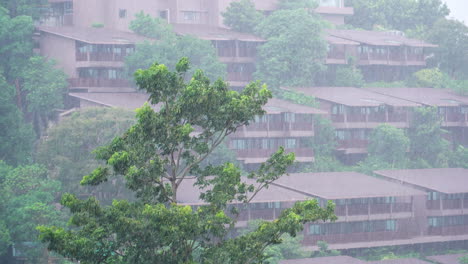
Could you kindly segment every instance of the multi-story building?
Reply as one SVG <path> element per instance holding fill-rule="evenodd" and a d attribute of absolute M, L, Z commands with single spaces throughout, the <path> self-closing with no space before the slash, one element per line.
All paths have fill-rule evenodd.
<path fill-rule="evenodd" d="M 348 256 L 334 256 L 330 257 L 320 257 L 316 258 L 298 259 L 282 260 L 278 263 L 283 264 L 427 264 L 431 263 L 419 259 L 413 258 L 408 258 L 394 259 L 378 261 L 366 261 Z"/>
<path fill-rule="evenodd" d="M 48 0 L 50 6 L 45 10 L 43 10 L 43 15 L 40 20 L 39 23 L 45 26 L 73 26 L 73 0 Z"/>
<path fill-rule="evenodd" d="M 464 234 L 468 234 L 468 184 L 468 169 L 458 168 L 444 168 L 440 169 L 395 170 L 386 170 L 376 171 L 375 173 L 391 181 L 406 185 L 426 192 L 426 207 L 420 209 L 425 215 L 425 221 L 420 223 L 420 226 L 425 226 L 423 235 L 434 236 L 450 236 Z"/>
<path fill-rule="evenodd" d="M 454 142 L 468 147 L 468 97 L 459 95 L 446 89 L 418 88 L 370 88 L 369 90 L 379 94 L 390 96 L 396 98 L 400 98 L 420 104 L 424 106 L 433 107 L 437 107 L 442 123 L 442 127 L 450 132 L 450 139 Z"/>
<path fill-rule="evenodd" d="M 327 33 L 331 39 L 329 42 L 329 50 L 327 64 L 333 65 L 348 64 L 351 57 L 354 62 L 362 71 L 367 80 L 371 81 L 380 80 L 386 80 L 390 81 L 403 79 L 410 74 L 426 66 L 426 57 L 431 53 L 430 49 L 437 46 L 420 40 L 406 38 L 402 32 L 392 31 L 382 32 L 376 31 L 354 30 L 346 30 L 328 29 Z"/>
<path fill-rule="evenodd" d="M 303 163 L 309 163 L 314 161 L 314 152 L 310 142 L 314 134 L 314 115 L 321 115 L 326 113 L 311 107 L 295 104 L 287 101 L 276 99 L 271 99 L 264 107 L 266 114 L 261 117 L 257 117 L 247 126 L 240 127 L 235 133 L 229 136 L 227 143 L 229 148 L 235 152 L 238 160 L 242 162 L 246 167 L 246 169 L 254 168 L 259 164 L 264 162 L 282 146 L 285 148 L 286 152 L 294 152 L 296 156 L 296 162 Z M 74 105 L 81 108 L 92 107 L 118 107 L 133 110 L 142 106 L 148 99 L 148 95 L 141 93 L 69 93 L 74 100 Z"/>
<path fill-rule="evenodd" d="M 311 144 L 311 140 L 314 135 L 314 115 L 321 115 L 326 113 L 322 111 L 308 106 L 295 104 L 284 100 L 274 99 L 270 99 L 264 108 L 266 114 L 261 117 L 257 117 L 250 124 L 239 129 L 230 138 L 229 147 L 236 151 L 238 159 L 242 161 L 245 165 L 250 165 L 254 166 L 264 162 L 281 146 L 285 147 L 286 152 L 294 152 L 296 156 L 296 161 L 305 163 L 314 161 L 314 152 Z"/>
<path fill-rule="evenodd" d="M 335 214 L 339 217 L 335 223 L 313 223 L 306 226 L 303 244 L 313 245 L 318 241 L 325 241 L 331 244 L 342 244 L 343 248 L 353 247 L 345 244 L 352 243 L 406 239 L 422 234 L 419 224 L 423 216 L 417 208 L 424 208 L 426 199 L 425 193 L 410 187 L 354 172 L 331 172 L 329 173 L 304 173 L 292 174 L 288 177 L 283 177 L 276 181 L 274 185 L 304 194 L 319 200 L 322 205 L 330 200 L 336 203 Z"/>
<path fill-rule="evenodd" d="M 133 33 L 100 28 L 88 28 L 86 29 L 74 27 L 41 27 L 37 28 L 40 33 L 39 41 L 40 49 L 40 54 L 56 61 L 59 68 L 63 69 L 69 78 L 70 90 L 75 90 L 93 92 L 129 92 L 136 90 L 124 75 L 123 68 L 125 56 L 133 52 L 135 48 L 135 43 L 144 41 L 146 39 Z"/>
<path fill-rule="evenodd" d="M 246 226 L 247 222 L 260 219 L 271 221 L 277 218 L 284 209 L 290 208 L 297 202 L 309 199 L 306 195 L 279 187 L 272 185 L 268 187 L 263 189 L 257 193 L 249 204 L 234 201 L 229 207 L 236 207 L 239 213 L 237 217 L 238 222 L 237 227 L 241 228 Z M 178 202 L 184 205 L 189 205 L 195 208 L 207 203 L 200 199 L 201 190 L 195 185 L 196 181 L 195 179 L 188 179 L 183 181 L 179 187 Z M 257 185 L 254 180 L 243 178 L 242 181 L 250 185 Z M 248 196 L 250 200 L 252 196 Z"/>
<path fill-rule="evenodd" d="M 352 162 L 361 158 L 367 154 L 367 148 L 370 134 L 373 129 L 382 124 L 389 124 L 398 128 L 408 128 L 411 116 L 412 108 L 421 106 L 421 104 L 407 100 L 373 92 L 363 89 L 348 87 L 312 87 L 308 88 L 291 88 L 291 89 L 313 97 L 318 101 L 320 109 L 327 113 L 326 117 L 332 121 L 338 143 L 337 149 L 343 160 Z"/>

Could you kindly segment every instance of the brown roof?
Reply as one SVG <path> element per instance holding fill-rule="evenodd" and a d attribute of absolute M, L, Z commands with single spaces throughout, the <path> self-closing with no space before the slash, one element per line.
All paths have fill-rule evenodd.
<path fill-rule="evenodd" d="M 468 97 L 455 94 L 455 93 L 447 89 L 423 88 L 368 88 L 368 90 L 377 93 L 390 96 L 397 98 L 408 100 L 418 103 L 426 105 L 435 106 L 451 106 L 468 105 Z"/>
<path fill-rule="evenodd" d="M 338 244 L 329 244 L 329 249 L 334 250 L 352 249 L 371 248 L 383 247 L 392 246 L 406 246 L 404 245 L 412 246 L 416 244 L 434 243 L 456 241 L 461 241 L 468 240 L 468 235 L 464 234 L 465 235 L 460 235 L 442 236 L 438 235 L 434 236 L 421 236 L 408 239 L 399 239 L 389 240 L 358 242 Z M 314 251 L 318 250 L 318 246 L 307 246 L 306 249 Z"/>
<path fill-rule="evenodd" d="M 285 88 L 288 89 L 295 90 L 304 93 L 304 94 L 328 101 L 349 106 L 362 107 L 374 107 L 382 105 L 389 105 L 399 107 L 412 107 L 419 106 L 421 104 L 385 95 L 376 93 L 363 89 L 348 87 L 302 87 L 298 88 Z"/>
<path fill-rule="evenodd" d="M 271 98 L 268 102 L 264 107 L 265 111 L 269 114 L 287 113 L 308 114 L 326 114 L 326 112 L 319 109 L 304 105 L 297 104 L 289 101 L 275 98 Z"/>
<path fill-rule="evenodd" d="M 143 106 L 148 100 L 148 95 L 144 93 L 70 93 L 69 96 L 73 97 L 107 107 L 114 107 L 123 108 L 127 109 L 134 110 Z M 153 105 L 153 109 L 157 110 L 159 108 Z"/>
<path fill-rule="evenodd" d="M 87 43 L 94 44 L 133 44 L 141 42 L 148 40 L 148 38 L 129 32 L 119 31 L 111 29 L 105 28 L 92 28 L 70 27 L 58 27 L 38 26 L 37 29 L 41 31 L 63 37 L 80 41 Z"/>
<path fill-rule="evenodd" d="M 272 185 L 270 185 L 268 189 L 262 189 L 255 197 L 252 201 L 253 203 L 274 202 L 288 202 L 305 201 L 311 197 L 292 191 Z M 198 187 L 193 186 L 196 180 L 192 178 L 193 179 L 187 179 L 183 181 L 179 188 L 179 192 L 177 196 L 180 203 L 187 204 L 202 204 L 205 202 L 199 198 L 200 194 Z M 243 177 L 242 181 L 248 184 L 252 184 L 257 185 L 254 181 Z"/>
<path fill-rule="evenodd" d="M 402 170 L 385 170 L 375 171 L 376 174 L 420 187 L 444 193 L 468 193 L 468 169 L 458 168 L 437 168 L 435 169 L 424 169 Z"/>
<path fill-rule="evenodd" d="M 367 262 L 358 259 L 347 256 L 334 256 L 332 257 L 326 257 L 314 258 L 300 259 L 282 260 L 278 263 L 283 264 L 364 264 Z"/>
<path fill-rule="evenodd" d="M 273 184 L 292 190 L 293 190 L 315 197 L 327 199 L 341 199 L 362 198 L 383 197 L 402 196 L 425 195 L 424 192 L 399 184 L 390 182 L 370 176 L 355 172 L 328 172 L 324 173 L 298 173 L 292 174 L 288 177 L 282 177 Z"/>
<path fill-rule="evenodd" d="M 210 40 L 238 40 L 243 41 L 264 42 L 265 40 L 261 38 L 251 34 L 244 33 L 238 32 L 223 28 L 203 25 L 187 24 L 173 24 L 172 27 L 175 32 L 180 35 L 191 35 L 201 39 Z"/>
<path fill-rule="evenodd" d="M 341 38 L 335 37 L 330 35 L 326 35 L 325 38 L 325 39 L 329 44 L 344 45 L 353 45 L 357 46 L 361 44 L 360 43 L 355 41 L 348 40 Z"/>
<path fill-rule="evenodd" d="M 321 14 L 342 15 L 353 15 L 354 13 L 354 9 L 351 7 L 334 7 L 320 6 L 314 10 L 316 11 L 314 12 Z"/>
<path fill-rule="evenodd" d="M 434 261 L 441 264 L 456 264 L 460 263 L 459 260 L 459 259 L 468 254 L 452 254 L 450 255 L 444 255 L 430 256 L 426 258 L 432 261 Z"/>
<path fill-rule="evenodd" d="M 385 260 L 373 262 L 367 262 L 370 264 L 428 264 L 430 263 L 419 259 L 413 258 L 408 258 L 406 259 L 399 259 Z"/>
<path fill-rule="evenodd" d="M 413 39 L 406 38 L 406 37 L 389 32 L 376 31 L 356 30 L 347 30 L 329 29 L 327 31 L 329 35 L 341 38 L 358 42 L 370 45 L 379 46 L 400 46 L 423 47 L 437 47 L 436 45 L 430 44 L 425 42 L 421 40 Z"/>

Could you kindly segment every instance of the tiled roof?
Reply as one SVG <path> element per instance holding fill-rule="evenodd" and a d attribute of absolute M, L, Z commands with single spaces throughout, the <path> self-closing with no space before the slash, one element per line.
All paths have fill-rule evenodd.
<path fill-rule="evenodd" d="M 458 168 L 436 168 L 434 169 L 424 169 L 402 170 L 385 170 L 375 171 L 376 174 L 410 184 L 414 186 L 417 186 L 443 193 L 468 193 L 468 169 Z"/>
<path fill-rule="evenodd" d="M 304 201 L 311 198 L 303 194 L 272 185 L 270 185 L 268 189 L 264 188 L 258 193 L 252 201 L 253 203 L 272 202 L 289 202 Z M 193 184 L 197 181 L 194 179 L 186 179 L 180 184 L 179 191 L 177 196 L 179 202 L 183 204 L 202 204 L 205 202 L 199 198 L 201 192 L 199 188 Z M 248 184 L 252 184 L 257 185 L 254 181 L 249 179 L 243 178 L 242 181 Z"/>
<path fill-rule="evenodd" d="M 40 31 L 59 36 L 92 44 L 133 44 L 141 42 L 148 40 L 148 38 L 129 32 L 119 31 L 106 28 L 92 28 L 70 27 L 55 27 L 39 26 L 36 28 Z"/>
<path fill-rule="evenodd" d="M 275 98 L 271 98 L 265 106 L 264 109 L 270 114 L 281 113 L 285 113 L 310 114 L 326 114 L 326 112 L 319 109 L 304 105 L 298 104 L 288 101 L 280 99 Z"/>
<path fill-rule="evenodd" d="M 455 94 L 455 93 L 447 89 L 423 88 L 368 88 L 367 90 L 377 93 L 411 101 L 417 103 L 433 106 L 451 106 L 468 105 L 468 97 Z"/>
<path fill-rule="evenodd" d="M 123 108 L 131 110 L 134 110 L 143 106 L 148 100 L 148 95 L 143 93 L 70 93 L 69 95 L 72 97 L 91 102 L 100 105 L 107 107 L 116 107 Z M 156 110 L 159 109 L 156 107 L 152 107 Z"/>
<path fill-rule="evenodd" d="M 424 195 L 426 193 L 410 187 L 369 176 L 355 172 L 326 172 L 324 173 L 294 173 L 287 177 L 282 177 L 273 184 L 303 193 L 308 195 L 325 199 L 344 199 L 361 198 L 384 197 L 401 196 Z"/>
<path fill-rule="evenodd" d="M 366 264 L 366 262 L 358 259 L 347 256 L 334 256 L 332 257 L 326 257 L 314 258 L 300 259 L 282 260 L 278 263 L 283 264 Z"/>
<path fill-rule="evenodd" d="M 349 106 L 362 107 L 373 107 L 383 105 L 388 105 L 398 107 L 412 107 L 421 106 L 421 104 L 385 95 L 372 92 L 368 90 L 350 87 L 300 87 L 296 88 L 284 88 L 298 91 L 310 96 L 316 97 L 316 98 L 332 102 Z"/>
<path fill-rule="evenodd" d="M 368 264 L 430 264 L 430 263 L 419 259 L 413 258 L 408 258 L 404 259 L 399 259 L 385 260 L 372 262 L 368 262 Z"/>
<path fill-rule="evenodd" d="M 403 36 L 389 32 L 376 31 L 358 30 L 344 30 L 330 29 L 326 32 L 332 36 L 375 46 L 399 46 L 422 47 L 436 47 L 438 46 L 420 40 L 407 38 Z"/>
<path fill-rule="evenodd" d="M 351 7 L 334 7 L 320 6 L 314 10 L 316 11 L 314 12 L 321 14 L 340 15 L 353 15 L 354 13 L 354 9 Z"/>
<path fill-rule="evenodd" d="M 430 256 L 426 258 L 437 263 L 444 264 L 456 264 L 460 263 L 459 260 L 459 259 L 468 254 L 453 254 L 449 255 L 444 255 Z"/>
<path fill-rule="evenodd" d="M 265 40 L 257 36 L 250 34 L 238 32 L 224 28 L 203 25 L 191 24 L 172 24 L 173 29 L 177 34 L 182 35 L 191 35 L 201 39 L 210 40 L 236 40 L 245 41 L 260 42 L 264 42 Z"/>

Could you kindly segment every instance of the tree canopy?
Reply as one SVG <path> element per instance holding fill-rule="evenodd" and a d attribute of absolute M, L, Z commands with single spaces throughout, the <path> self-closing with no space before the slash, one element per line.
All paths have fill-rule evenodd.
<path fill-rule="evenodd" d="M 355 27 L 371 30 L 378 25 L 385 27 L 383 28 L 398 30 L 402 31 L 413 30 L 420 28 L 430 28 L 439 19 L 446 17 L 450 12 L 445 3 L 440 0 L 350 0 L 348 4 L 354 8 L 354 15 L 346 19 L 348 23 Z"/>
<path fill-rule="evenodd" d="M 405 166 L 406 154 L 409 149 L 410 142 L 404 131 L 390 125 L 384 124 L 379 126 L 373 130 L 370 137 L 368 149 L 369 155 L 373 156 L 381 160 L 390 164 L 394 167 L 400 167 Z"/>
<path fill-rule="evenodd" d="M 221 13 L 224 18 L 224 24 L 228 26 L 233 30 L 241 32 L 254 33 L 255 28 L 261 21 L 264 17 L 260 12 L 256 10 L 255 5 L 251 0 L 243 0 L 236 2 L 231 2 L 229 6 L 227 7 L 226 12 Z"/>
<path fill-rule="evenodd" d="M 101 206 L 95 198 L 80 200 L 70 194 L 62 196 L 62 204 L 70 209 L 73 215 L 70 220 L 71 228 L 67 229 L 52 226 L 39 228 L 42 241 L 49 243 L 49 249 L 85 263 L 258 263 L 265 258 L 263 253 L 266 246 L 279 243 L 283 234 L 296 235 L 307 221 L 334 220 L 334 207 L 331 203 L 324 209 L 314 200 L 297 203 L 294 207 L 284 210 L 279 218 L 273 222 L 262 221 L 259 227 L 252 232 L 233 238 L 227 238 L 237 222 L 235 215 L 239 212 L 233 209 L 228 213 L 228 204 L 235 201 L 247 204 L 257 193 L 286 172 L 287 167 L 294 162 L 294 154 L 285 154 L 282 148 L 256 171 L 248 174 L 257 184 L 247 184 L 242 179 L 240 170 L 231 163 L 215 166 L 201 167 L 200 163 L 229 135 L 239 127 L 248 124 L 255 116 L 264 114 L 262 107 L 271 96 L 270 92 L 258 83 L 251 83 L 240 93 L 229 90 L 226 83 L 220 80 L 213 82 L 200 70 L 196 70 L 190 81 L 186 82 L 184 76 L 189 69 L 188 58 L 182 58 L 176 66 L 176 71 L 172 72 L 164 65 L 155 63 L 149 69 L 136 71 L 135 78 L 138 86 L 150 94 L 149 102 L 160 107 L 159 112 L 146 105 L 137 111 L 137 123 L 121 136 L 114 139 L 111 144 L 98 150 L 97 157 L 105 161 L 106 165 L 99 167 L 80 181 L 84 185 L 97 185 L 114 177 L 123 176 L 127 187 L 135 193 L 137 201 L 115 200 L 111 206 Z M 179 188 L 187 179 L 194 177 L 196 181 L 194 188 L 200 189 L 200 198 L 206 203 L 196 209 L 179 204 Z"/>
<path fill-rule="evenodd" d="M 468 27 L 463 23 L 459 21 L 447 19 L 440 19 L 435 23 L 433 27 L 428 33 L 426 38 L 429 42 L 439 45 L 435 50 L 435 57 L 431 60 L 444 71 L 448 73 L 453 78 L 468 78 Z"/>
<path fill-rule="evenodd" d="M 278 88 L 282 86 L 310 86 L 314 84 L 315 76 L 324 69 L 323 61 L 326 56 L 327 50 L 326 42 L 322 37 L 322 31 L 324 27 L 324 22 L 315 15 L 304 9 L 295 9 L 291 10 L 279 10 L 267 17 L 257 28 L 257 32 L 268 41 L 258 48 L 259 52 L 259 60 L 257 64 L 257 70 L 255 77 L 265 82 L 274 88 Z"/>
<path fill-rule="evenodd" d="M 219 62 L 215 49 L 209 41 L 196 38 L 192 36 L 177 36 L 172 30 L 171 26 L 161 19 L 152 17 L 143 13 L 139 13 L 136 17 L 136 19 L 131 22 L 130 29 L 136 33 L 153 39 L 137 45 L 136 50 L 134 53 L 126 57 L 125 66 L 130 76 L 137 70 L 150 67 L 154 61 L 158 61 L 164 64 L 170 69 L 174 70 L 178 59 L 182 57 L 188 57 L 192 63 L 195 69 L 202 69 L 211 80 L 215 80 L 217 78 L 226 76 L 226 65 Z M 195 72 L 191 70 L 186 74 L 191 75 Z"/>
<path fill-rule="evenodd" d="M 89 174 L 95 168 L 102 163 L 97 161 L 92 151 L 97 148 L 110 143 L 112 139 L 126 131 L 132 125 L 135 123 L 134 113 L 123 109 L 105 108 L 91 108 L 82 110 L 72 113 L 70 116 L 62 118 L 60 122 L 50 128 L 45 132 L 46 136 L 39 141 L 35 155 L 36 162 L 43 164 L 48 170 L 50 178 L 60 181 L 62 185 L 61 190 L 62 193 L 68 192 L 79 196 L 92 194 L 98 196 L 98 193 L 101 201 L 105 200 L 102 196 L 110 197 L 121 196 L 123 184 L 117 185 L 110 182 L 95 188 L 84 186 L 80 186 L 79 183 L 83 175 Z"/>

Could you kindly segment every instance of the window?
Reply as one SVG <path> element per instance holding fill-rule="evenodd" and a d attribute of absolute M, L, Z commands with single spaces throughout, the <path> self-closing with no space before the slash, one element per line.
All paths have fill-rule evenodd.
<path fill-rule="evenodd" d="M 285 144 L 285 148 L 288 149 L 292 149 L 296 148 L 296 139 L 286 139 Z"/>
<path fill-rule="evenodd" d="M 309 234 L 314 235 L 320 235 L 321 233 L 321 229 L 320 225 L 315 224 L 311 224 L 309 227 Z"/>
<path fill-rule="evenodd" d="M 385 230 L 388 231 L 395 231 L 396 229 L 396 221 L 394 220 L 386 220 L 386 226 Z"/>
<path fill-rule="evenodd" d="M 168 20 L 168 10 L 164 10 L 159 12 L 159 16 L 161 19 Z"/>
<path fill-rule="evenodd" d="M 336 104 L 332 106 L 332 114 L 336 115 L 340 115 L 344 113 L 344 105 Z"/>
<path fill-rule="evenodd" d="M 234 149 L 243 150 L 241 149 L 246 149 L 247 147 L 246 141 L 241 139 L 235 139 L 237 140 L 232 140 L 231 143 L 231 148 Z"/>
<path fill-rule="evenodd" d="M 287 122 L 294 123 L 295 121 L 295 113 L 284 113 L 285 122 Z"/>
<path fill-rule="evenodd" d="M 119 18 L 126 18 L 127 16 L 127 10 L 125 9 L 119 9 Z"/>
<path fill-rule="evenodd" d="M 184 11 L 186 12 L 181 12 L 183 13 L 183 17 L 185 21 L 189 21 L 196 22 L 201 20 L 201 14 L 199 12 L 189 11 Z"/>
<path fill-rule="evenodd" d="M 439 200 L 439 193 L 437 192 L 428 192 L 428 200 Z"/>

